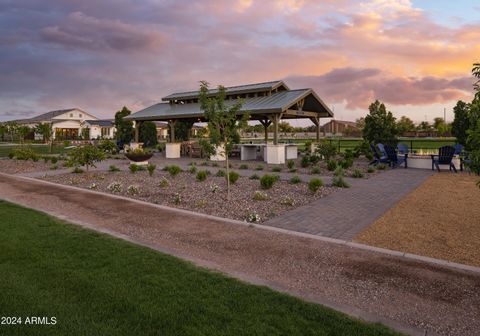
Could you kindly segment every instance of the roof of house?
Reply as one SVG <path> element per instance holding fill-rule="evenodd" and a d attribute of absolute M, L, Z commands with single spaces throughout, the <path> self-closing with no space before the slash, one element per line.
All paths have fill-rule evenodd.
<path fill-rule="evenodd" d="M 15 120 L 16 122 L 21 123 L 32 123 L 46 121 L 50 121 L 54 118 L 65 113 L 75 110 L 80 110 L 76 108 L 69 108 L 71 109 L 66 109 L 50 111 L 31 118 Z"/>
<path fill-rule="evenodd" d="M 94 125 L 102 127 L 112 127 L 114 124 L 114 120 L 112 119 L 105 119 L 101 120 L 86 120 L 84 121 L 93 126 Z"/>
<path fill-rule="evenodd" d="M 357 124 L 357 122 L 350 121 L 346 121 L 333 119 L 334 120 L 331 120 L 324 125 L 326 125 L 331 123 L 342 124 L 348 126 L 355 127 L 359 126 Z"/>
<path fill-rule="evenodd" d="M 272 81 L 270 82 L 258 83 L 227 87 L 225 89 L 226 95 L 240 94 L 262 92 L 274 90 L 282 86 L 285 90 L 289 90 L 286 84 L 282 81 Z M 184 92 L 174 93 L 162 98 L 163 101 L 180 100 L 189 99 L 193 99 L 198 98 L 199 94 L 199 90 L 194 91 L 190 91 Z M 217 88 L 208 90 L 208 95 L 215 95 L 219 92 Z"/>
<path fill-rule="evenodd" d="M 296 90 L 286 90 L 273 93 L 269 96 L 265 96 L 244 98 L 242 107 L 239 114 L 249 113 L 252 118 L 256 115 L 264 115 L 267 113 L 281 113 L 293 107 L 300 101 L 304 99 L 303 111 L 308 111 L 317 113 L 321 117 L 333 117 L 333 113 L 317 95 L 312 89 L 300 89 Z M 158 103 L 125 117 L 126 120 L 165 120 L 185 118 L 202 118 L 204 115 L 199 103 L 176 104 L 168 103 Z M 233 105 L 237 100 L 225 100 L 225 105 Z M 296 117 L 302 118 L 301 110 Z"/>

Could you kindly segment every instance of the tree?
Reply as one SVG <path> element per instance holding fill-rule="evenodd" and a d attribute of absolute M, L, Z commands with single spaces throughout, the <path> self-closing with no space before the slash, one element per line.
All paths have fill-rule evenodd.
<path fill-rule="evenodd" d="M 4 140 L 5 134 L 7 134 L 7 127 L 4 123 L 0 124 L 0 138 L 3 142 Z"/>
<path fill-rule="evenodd" d="M 157 131 L 155 123 L 151 121 L 146 121 L 141 123 L 139 131 L 139 139 L 144 145 L 144 147 L 150 147 L 154 146 L 158 143 L 157 138 Z"/>
<path fill-rule="evenodd" d="M 480 99 L 480 63 L 474 63 L 473 66 L 472 70 L 472 74 L 477 80 L 474 84 L 474 90 L 476 91 L 475 96 L 476 99 Z"/>
<path fill-rule="evenodd" d="M 10 137 L 10 141 L 13 142 L 18 132 L 19 125 L 15 122 L 14 121 L 10 121 L 5 123 L 6 131 L 6 133 L 8 133 Z"/>
<path fill-rule="evenodd" d="M 70 158 L 69 162 L 76 166 L 85 166 L 88 173 L 89 166 L 96 167 L 94 162 L 99 162 L 105 159 L 105 152 L 104 152 L 94 145 L 90 144 L 73 148 L 69 154 Z"/>
<path fill-rule="evenodd" d="M 445 123 L 443 118 L 439 117 L 435 117 L 434 119 L 433 126 L 436 130 L 440 130 L 438 129 L 441 128 Z"/>
<path fill-rule="evenodd" d="M 194 122 L 193 120 L 186 120 L 184 121 L 176 121 L 174 128 L 175 128 L 175 138 L 182 141 L 186 141 L 190 140 L 191 134 L 191 130 L 193 126 Z"/>
<path fill-rule="evenodd" d="M 245 113 L 240 121 L 237 121 L 237 114 L 241 109 L 244 101 L 240 99 L 228 106 L 225 103 L 226 92 L 224 86 L 218 86 L 218 94 L 214 97 L 208 97 L 208 90 L 209 84 L 205 81 L 200 81 L 200 93 L 199 98 L 201 108 L 204 112 L 205 117 L 208 123 L 208 136 L 210 140 L 210 147 L 207 149 L 209 153 L 214 153 L 220 151 L 225 156 L 226 160 L 227 199 L 230 199 L 230 181 L 229 162 L 228 157 L 232 150 L 235 143 L 239 143 L 240 139 L 239 129 L 247 126 L 248 114 Z"/>
<path fill-rule="evenodd" d="M 287 133 L 293 132 L 293 128 L 288 122 L 284 121 L 283 121 L 278 124 L 278 125 L 280 132 Z"/>
<path fill-rule="evenodd" d="M 396 145 L 398 131 L 396 125 L 395 119 L 390 111 L 387 112 L 385 105 L 377 100 L 369 106 L 369 114 L 365 118 L 365 126 L 363 129 L 363 137 L 370 142 Z"/>
<path fill-rule="evenodd" d="M 415 125 L 413 121 L 409 118 L 403 115 L 397 123 L 397 127 L 399 134 L 403 134 L 406 132 L 412 131 L 415 130 Z"/>
<path fill-rule="evenodd" d="M 40 123 L 35 127 L 35 131 L 39 134 L 42 135 L 43 140 L 45 143 L 49 143 L 49 151 L 51 154 L 52 150 L 52 138 L 53 132 L 52 127 L 50 123 Z"/>
<path fill-rule="evenodd" d="M 422 130 L 427 131 L 432 129 L 432 126 L 427 122 L 429 121 L 422 121 L 422 123 L 421 121 L 417 127 L 418 130 Z"/>
<path fill-rule="evenodd" d="M 452 135 L 456 137 L 457 142 L 465 146 L 467 138 L 467 133 L 466 133 L 470 126 L 469 108 L 469 104 L 459 100 L 453 110 L 454 112 L 454 120 L 452 123 Z"/>
<path fill-rule="evenodd" d="M 131 112 L 125 105 L 122 109 L 115 114 L 116 139 L 122 144 L 127 144 L 131 142 L 133 138 L 133 121 L 125 121 L 123 118 L 131 114 Z"/>
<path fill-rule="evenodd" d="M 19 126 L 17 132 L 20 138 L 21 143 L 24 143 L 25 139 L 25 138 L 32 130 L 31 128 L 25 125 L 21 125 L 23 126 Z"/>
<path fill-rule="evenodd" d="M 365 126 L 365 118 L 363 117 L 359 117 L 361 118 L 357 118 L 355 122 L 356 122 L 357 127 L 360 131 L 364 131 L 363 130 Z"/>

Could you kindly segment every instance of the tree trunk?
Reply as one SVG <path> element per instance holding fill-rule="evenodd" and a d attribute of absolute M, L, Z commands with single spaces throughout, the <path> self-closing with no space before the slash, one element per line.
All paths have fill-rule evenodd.
<path fill-rule="evenodd" d="M 226 167 L 227 185 L 227 200 L 230 200 L 230 184 L 229 167 L 229 162 L 228 157 L 226 140 L 224 140 L 224 150 L 226 161 Z"/>

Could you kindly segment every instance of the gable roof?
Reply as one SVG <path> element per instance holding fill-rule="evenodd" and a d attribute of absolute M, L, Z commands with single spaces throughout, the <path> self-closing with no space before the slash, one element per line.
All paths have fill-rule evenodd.
<path fill-rule="evenodd" d="M 58 116 L 75 110 L 80 111 L 83 113 L 87 114 L 89 114 L 78 108 L 68 108 L 70 109 L 65 109 L 50 111 L 31 118 L 25 119 L 16 120 L 16 122 L 21 123 L 30 123 L 45 122 L 52 121 L 55 117 L 59 117 Z"/>
<path fill-rule="evenodd" d="M 253 97 L 243 99 L 244 103 L 238 114 L 248 113 L 253 117 L 270 113 L 282 113 L 296 105 L 300 100 L 305 99 L 305 102 L 303 110 L 317 113 L 321 117 L 333 117 L 333 113 L 315 93 L 312 89 L 299 89 L 297 90 L 287 90 L 274 93 L 269 96 Z M 124 118 L 126 120 L 164 120 L 184 118 L 203 118 L 204 114 L 199 103 L 178 104 L 164 103 L 159 103 L 139 111 Z M 233 105 L 237 100 L 226 100 L 225 105 Z"/>
<path fill-rule="evenodd" d="M 114 119 L 106 119 L 100 120 L 100 119 L 98 120 L 85 120 L 85 122 L 93 126 L 94 125 L 102 127 L 112 127 L 114 124 Z"/>
<path fill-rule="evenodd" d="M 262 92 L 274 90 L 278 88 L 282 87 L 286 90 L 289 90 L 288 86 L 282 81 L 272 81 L 270 82 L 258 83 L 227 87 L 225 89 L 226 95 L 240 94 Z M 198 98 L 199 94 L 199 90 L 195 91 L 190 91 L 184 92 L 174 93 L 162 98 L 163 101 L 179 100 L 192 99 Z M 218 94 L 218 88 L 208 90 L 208 95 L 212 96 Z"/>

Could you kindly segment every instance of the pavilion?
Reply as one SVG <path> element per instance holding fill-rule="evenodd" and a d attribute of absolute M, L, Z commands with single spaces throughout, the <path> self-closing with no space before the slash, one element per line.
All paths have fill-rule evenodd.
<path fill-rule="evenodd" d="M 248 112 L 251 120 L 258 120 L 265 128 L 265 143 L 268 143 L 268 127 L 273 124 L 273 144 L 266 145 L 272 147 L 281 146 L 278 141 L 278 126 L 281 119 L 310 119 L 316 126 L 316 140 L 320 140 L 320 118 L 333 118 L 333 113 L 311 88 L 291 90 L 282 80 L 269 82 L 227 87 L 225 88 L 227 104 L 230 100 L 233 104 L 236 99 L 243 99 L 244 103 L 238 114 L 239 119 Z M 204 114 L 200 107 L 199 98 L 199 91 L 190 91 L 170 94 L 162 99 L 163 103 L 158 103 L 125 117 L 125 119 L 135 121 L 135 141 L 138 142 L 138 135 L 139 125 L 144 121 L 167 121 L 170 129 L 170 144 L 175 143 L 175 123 L 179 120 L 194 122 L 206 122 Z M 212 97 L 218 94 L 218 89 L 210 89 L 207 94 Z"/>

